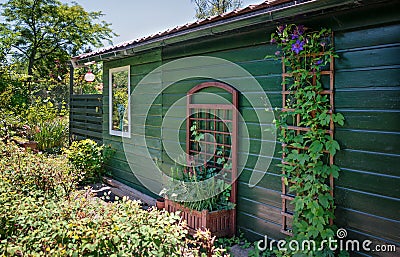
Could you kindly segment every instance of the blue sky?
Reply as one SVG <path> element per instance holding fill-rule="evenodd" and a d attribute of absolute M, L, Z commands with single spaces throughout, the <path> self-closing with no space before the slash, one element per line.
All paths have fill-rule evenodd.
<path fill-rule="evenodd" d="M 121 36 L 113 39 L 113 43 L 116 44 L 121 42 L 146 36 L 180 25 L 182 25 L 188 22 L 195 21 L 195 8 L 190 0 L 104 0 L 77 0 L 75 1 L 89 11 L 101 11 L 106 15 L 102 18 L 107 22 L 112 23 L 112 27 L 115 32 Z M 244 0 L 244 6 L 261 3 L 264 0 Z M 73 2 L 71 1 L 63 0 L 62 2 Z M 0 3 L 5 1 L 1 0 Z"/>
<path fill-rule="evenodd" d="M 112 24 L 112 28 L 119 36 L 112 40 L 115 45 L 121 42 L 143 37 L 181 25 L 195 21 L 195 7 L 191 0 L 74 0 L 88 11 L 102 11 L 105 15 L 102 20 Z M 258 4 L 264 2 L 264 0 L 243 0 L 243 7 L 252 4 Z M 61 2 L 68 3 L 74 2 L 69 0 L 61 0 Z M 6 2 L 6 0 L 0 0 L 0 4 Z M 0 21 L 3 21 L 2 17 L 0 17 Z"/>

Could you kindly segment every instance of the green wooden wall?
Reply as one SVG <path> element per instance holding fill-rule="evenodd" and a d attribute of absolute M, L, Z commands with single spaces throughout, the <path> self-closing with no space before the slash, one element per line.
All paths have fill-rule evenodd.
<path fill-rule="evenodd" d="M 113 177 L 122 182 L 154 197 L 155 195 L 148 191 L 138 180 L 133 174 L 136 169 L 141 170 L 146 169 L 143 160 L 146 151 L 146 146 L 135 143 L 125 152 L 123 147 L 122 138 L 117 136 L 113 136 L 109 134 L 109 92 L 108 88 L 109 84 L 109 69 L 124 66 L 130 65 L 131 85 L 131 92 L 135 89 L 136 85 L 141 81 L 144 76 L 162 64 L 161 59 L 161 49 L 155 49 L 145 53 L 136 55 L 136 56 L 108 62 L 104 62 L 104 71 L 103 75 L 104 87 L 103 116 L 104 120 L 103 125 L 103 143 L 111 145 L 116 151 L 112 159 L 107 166 L 108 170 L 112 171 Z M 161 141 L 159 136 L 152 135 L 151 131 L 160 126 L 162 108 L 160 103 L 153 106 L 148 118 L 149 122 L 145 128 L 138 126 L 140 120 L 146 119 L 145 113 L 132 113 L 131 118 L 131 139 L 134 143 L 141 135 L 146 135 L 150 152 L 159 159 L 161 159 Z M 153 81 L 147 86 L 152 87 L 161 87 L 161 75 L 158 81 Z M 145 100 L 152 96 L 144 94 L 141 98 Z M 132 165 L 130 166 L 127 160 L 132 160 Z M 134 103 L 140 106 L 142 103 Z"/>
<path fill-rule="evenodd" d="M 400 19 L 397 12 L 399 3 L 368 7 L 311 17 L 298 17 L 297 22 L 313 27 L 323 26 L 332 28 L 335 33 L 335 44 L 339 56 L 335 64 L 335 110 L 344 114 L 346 121 L 344 126 L 336 129 L 335 136 L 342 148 L 334 161 L 341 169 L 341 177 L 336 181 L 335 194 L 338 207 L 336 211 L 336 224 L 348 230 L 350 238 L 369 239 L 377 243 L 387 242 L 400 246 L 400 98 Z M 108 69 L 131 64 L 131 89 L 143 78 L 143 76 L 160 65 L 179 58 L 198 55 L 219 57 L 234 62 L 249 71 L 259 82 L 274 107 L 281 107 L 281 66 L 278 61 L 266 60 L 264 56 L 273 54 L 277 49 L 269 44 L 269 35 L 274 29 L 275 24 L 268 23 L 258 27 L 247 27 L 228 33 L 207 37 L 201 40 L 191 41 L 169 45 L 127 58 L 104 63 L 104 76 L 105 88 L 108 89 Z M 267 235 L 271 238 L 284 238 L 280 232 L 281 224 L 281 194 L 280 170 L 276 165 L 280 162 L 279 143 L 275 152 L 272 163 L 262 181 L 252 189 L 247 186 L 260 145 L 260 130 L 271 124 L 256 120 L 253 108 L 265 108 L 260 100 L 260 106 L 252 106 L 240 95 L 239 108 L 250 131 L 251 143 L 251 153 L 245 169 L 239 179 L 238 189 L 237 222 L 238 226 L 251 240 Z M 190 88 L 207 80 L 201 79 L 191 79 L 178 82 L 165 90 L 152 107 L 145 128 L 137 127 L 138 121 L 145 118 L 144 113 L 132 113 L 132 137 L 145 133 L 153 157 L 163 161 L 165 165 L 172 163 L 162 148 L 160 128 L 163 116 L 176 99 L 183 97 Z M 133 175 L 127 163 L 122 147 L 121 138 L 108 135 L 108 91 L 104 90 L 104 112 L 103 141 L 118 150 L 108 166 L 115 178 L 148 194 Z M 144 146 L 135 144 L 127 154 L 133 160 L 135 169 L 147 169 L 143 164 Z M 148 87 L 161 88 L 161 80 L 168 80 L 169 73 L 160 74 L 160 81 L 154 81 Z M 368 256 L 373 253 L 354 253 L 354 255 Z M 378 256 L 395 256 L 389 252 Z M 232 80 L 245 79 L 240 77 L 233 77 Z M 143 100 L 152 96 L 144 94 Z M 259 94 L 259 92 L 245 92 L 251 94 Z M 184 128 L 180 133 L 184 139 Z M 293 22 L 292 19 L 281 22 Z"/>

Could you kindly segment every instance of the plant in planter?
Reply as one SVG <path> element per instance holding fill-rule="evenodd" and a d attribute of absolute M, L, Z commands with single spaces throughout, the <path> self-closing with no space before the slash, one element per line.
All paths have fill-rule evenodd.
<path fill-rule="evenodd" d="M 211 164 L 205 160 L 204 165 L 182 167 L 176 166 L 171 169 L 171 180 L 167 184 L 160 194 L 165 196 L 165 209 L 170 212 L 180 211 L 182 216 L 186 221 L 188 225 L 190 234 L 194 234 L 197 229 L 209 229 L 213 235 L 218 237 L 227 236 L 232 236 L 235 232 L 234 220 L 235 214 L 235 204 L 230 201 L 231 195 L 231 186 L 227 177 L 227 173 L 231 166 L 226 160 L 223 153 L 224 149 L 216 149 L 215 158 L 216 162 Z M 193 138 L 195 142 L 199 142 L 204 139 L 204 135 L 196 130 L 196 125 L 194 124 L 191 129 Z"/>

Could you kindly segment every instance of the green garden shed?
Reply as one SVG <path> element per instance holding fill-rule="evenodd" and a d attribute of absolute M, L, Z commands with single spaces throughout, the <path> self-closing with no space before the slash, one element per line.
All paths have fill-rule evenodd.
<path fill-rule="evenodd" d="M 353 251 L 353 256 L 398 256 L 400 249 L 400 9 L 400 1 L 310 0 L 293 1 L 277 0 L 254 5 L 178 27 L 150 36 L 74 57 L 72 61 L 75 66 L 93 62 L 103 62 L 102 131 L 102 142 L 110 145 L 117 151 L 107 166 L 114 179 L 145 194 L 156 197 L 143 183 L 147 166 L 145 153 L 149 152 L 153 161 L 159 165 L 172 166 L 174 162 L 165 149 L 165 133 L 177 131 L 177 141 L 185 150 L 187 129 L 185 124 L 177 126 L 173 122 L 182 113 L 187 113 L 189 102 L 180 101 L 190 90 L 205 83 L 211 83 L 211 87 L 204 87 L 205 91 L 223 97 L 216 102 L 204 97 L 197 99 L 206 106 L 216 106 L 225 101 L 235 102 L 231 94 L 222 88 L 212 86 L 222 82 L 237 92 L 236 104 L 241 117 L 238 122 L 247 127 L 248 132 L 245 136 L 239 125 L 237 129 L 237 137 L 247 137 L 249 144 L 248 156 L 237 182 L 236 229 L 242 231 L 249 239 L 258 240 L 266 235 L 274 240 L 286 237 L 282 224 L 285 220 L 282 208 L 282 191 L 281 168 L 277 166 L 281 161 L 281 146 L 278 141 L 272 154 L 265 156 L 260 151 L 262 144 L 272 144 L 260 135 L 272 124 L 271 120 L 259 120 L 257 113 L 265 110 L 265 99 L 260 98 L 265 93 L 272 108 L 277 112 L 282 106 L 282 65 L 280 60 L 265 57 L 276 54 L 277 46 L 270 43 L 270 36 L 279 25 L 294 23 L 313 28 L 332 28 L 335 50 L 338 56 L 334 62 L 333 96 L 335 111 L 342 113 L 345 118 L 345 125 L 335 127 L 334 136 L 341 146 L 333 161 L 340 169 L 340 176 L 334 183 L 334 196 L 337 207 L 335 213 L 335 225 L 348 231 L 347 239 L 370 240 L 375 244 L 394 245 L 396 251 L 378 252 Z M 213 78 L 202 76 L 201 65 L 190 66 L 192 58 L 200 58 L 213 74 Z M 246 75 L 254 78 L 260 86 L 258 91 L 253 87 L 234 87 L 246 79 Z M 223 62 L 215 61 L 221 59 L 233 63 L 234 67 L 245 69 L 244 73 L 230 72 Z M 264 174 L 256 185 L 249 186 L 249 181 L 254 172 Z M 256 164 L 261 157 L 271 164 L 264 169 Z M 136 95 L 124 99 L 124 94 L 134 92 L 139 83 L 142 87 Z M 168 63 L 177 63 L 173 68 L 156 69 Z M 180 65 L 179 60 L 187 60 L 186 65 Z M 182 69 L 187 76 L 179 77 Z M 168 112 L 174 106 L 176 113 Z M 256 100 L 250 102 L 248 95 Z"/>

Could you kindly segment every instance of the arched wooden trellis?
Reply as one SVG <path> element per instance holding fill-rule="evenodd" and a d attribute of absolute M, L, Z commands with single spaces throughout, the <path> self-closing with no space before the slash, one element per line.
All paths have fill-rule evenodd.
<path fill-rule="evenodd" d="M 237 186 L 236 180 L 237 176 L 237 146 L 238 126 L 237 122 L 238 118 L 238 93 L 235 89 L 228 85 L 220 82 L 206 82 L 193 87 L 187 94 L 187 113 L 188 121 L 186 125 L 186 150 L 187 154 L 201 154 L 208 155 L 205 149 L 193 149 L 193 140 L 191 137 L 190 129 L 194 121 L 198 124 L 204 124 L 197 130 L 203 133 L 210 133 L 217 140 L 214 142 L 205 142 L 205 145 L 211 144 L 217 147 L 222 147 L 230 153 L 230 157 L 226 157 L 231 161 L 232 165 L 230 172 L 233 179 L 231 197 L 230 201 L 236 204 Z M 232 100 L 231 104 L 223 103 L 209 103 L 205 104 L 199 103 L 193 103 L 193 95 L 204 89 L 213 87 L 222 89 L 231 94 Z M 210 156 L 212 160 L 209 165 L 217 166 L 215 164 L 217 157 L 214 153 L 214 156 Z M 228 126 L 231 125 L 231 131 L 225 131 Z"/>
<path fill-rule="evenodd" d="M 238 99 L 238 94 L 235 89 L 226 84 L 218 82 L 207 82 L 198 85 L 191 89 L 187 94 L 186 152 L 194 158 L 201 156 L 208 156 L 203 166 L 205 168 L 215 168 L 218 170 L 223 170 L 223 173 L 231 175 L 227 179 L 232 184 L 231 189 L 230 202 L 236 204 L 237 200 L 237 157 L 238 115 L 237 111 Z M 221 210 L 210 212 L 206 210 L 201 211 L 191 210 L 175 202 L 166 199 L 166 210 L 170 212 L 181 211 L 181 215 L 186 221 L 189 228 L 189 232 L 192 234 L 199 228 L 206 228 L 210 230 L 213 235 L 218 237 L 233 236 L 236 231 L 236 209 L 226 210 Z M 193 99 L 195 95 L 204 89 L 213 87 L 222 89 L 231 95 L 231 103 L 195 103 Z M 204 148 L 200 148 L 198 144 L 192 137 L 191 128 L 196 121 L 197 125 L 197 132 L 205 134 L 211 134 L 215 140 L 212 141 L 202 140 Z M 218 158 L 222 158 L 231 164 L 229 167 L 222 166 L 217 162 Z M 212 147 L 212 151 L 207 151 L 207 147 Z M 223 149 L 223 151 L 214 151 L 213 149 Z"/>

